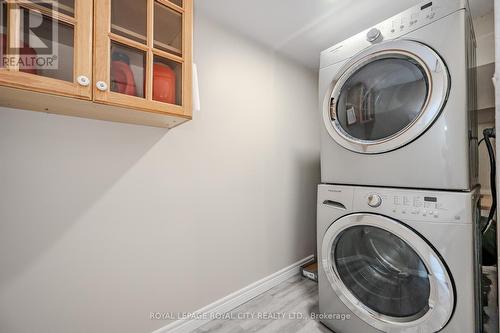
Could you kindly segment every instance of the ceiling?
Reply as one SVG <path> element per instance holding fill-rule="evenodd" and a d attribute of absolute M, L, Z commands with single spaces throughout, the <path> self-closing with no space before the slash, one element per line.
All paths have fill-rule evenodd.
<path fill-rule="evenodd" d="M 221 24 L 265 45 L 313 69 L 317 69 L 319 65 L 319 53 L 329 47 L 422 1 L 418 0 L 290 0 L 196 0 L 196 9 L 203 12 L 216 20 Z M 481 16 L 493 10 L 493 0 L 469 0 L 473 16 Z"/>

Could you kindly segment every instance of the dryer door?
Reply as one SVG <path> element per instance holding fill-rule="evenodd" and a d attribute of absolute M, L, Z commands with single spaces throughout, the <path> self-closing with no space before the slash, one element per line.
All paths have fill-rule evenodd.
<path fill-rule="evenodd" d="M 391 151 L 402 147 L 416 139 L 426 131 L 439 115 L 444 106 L 449 94 L 449 75 L 446 67 L 439 55 L 426 45 L 412 41 L 391 41 L 373 46 L 355 57 L 340 70 L 325 98 L 324 118 L 327 129 L 334 140 L 345 148 L 358 153 L 373 154 Z"/>
<path fill-rule="evenodd" d="M 360 318 L 375 328 L 387 332 L 408 332 L 417 327 L 419 332 L 437 332 L 445 326 L 451 317 L 454 307 L 454 288 L 446 267 L 437 253 L 424 239 L 411 229 L 399 222 L 383 216 L 363 213 L 345 216 L 333 223 L 325 235 L 322 245 L 322 266 L 333 289 L 346 306 Z"/>

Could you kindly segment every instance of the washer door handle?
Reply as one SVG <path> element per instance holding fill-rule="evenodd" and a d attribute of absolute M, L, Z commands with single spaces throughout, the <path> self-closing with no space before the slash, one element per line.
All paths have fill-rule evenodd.
<path fill-rule="evenodd" d="M 343 204 L 339 202 L 330 200 L 325 200 L 323 203 L 323 205 L 329 206 L 333 208 L 339 209 L 346 210 L 346 206 Z"/>

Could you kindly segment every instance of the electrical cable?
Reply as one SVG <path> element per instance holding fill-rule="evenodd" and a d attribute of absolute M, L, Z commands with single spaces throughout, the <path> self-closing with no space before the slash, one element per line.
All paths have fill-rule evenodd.
<path fill-rule="evenodd" d="M 497 200 L 496 195 L 497 191 L 496 184 L 496 162 L 494 150 L 493 146 L 491 142 L 491 138 L 496 138 L 496 132 L 495 128 L 488 128 L 483 131 L 483 139 L 479 142 L 479 146 L 483 140 L 486 145 L 488 151 L 490 164 L 490 183 L 492 199 L 492 203 L 488 217 L 487 223 L 481 232 L 485 233 L 495 221 L 494 219 L 497 207 Z"/>

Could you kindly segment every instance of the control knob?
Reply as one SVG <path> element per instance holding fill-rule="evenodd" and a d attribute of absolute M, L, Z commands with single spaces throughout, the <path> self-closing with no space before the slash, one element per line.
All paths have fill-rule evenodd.
<path fill-rule="evenodd" d="M 368 205 L 373 208 L 375 208 L 380 207 L 382 203 L 382 198 L 380 197 L 381 196 L 376 194 L 372 194 L 368 196 Z"/>
<path fill-rule="evenodd" d="M 378 42 L 380 39 L 382 35 L 380 30 L 376 28 L 373 28 L 369 30 L 367 34 L 367 41 L 373 43 Z"/>

